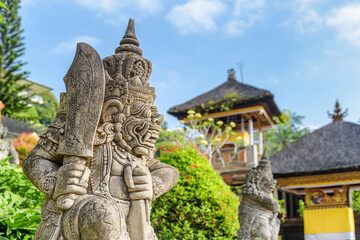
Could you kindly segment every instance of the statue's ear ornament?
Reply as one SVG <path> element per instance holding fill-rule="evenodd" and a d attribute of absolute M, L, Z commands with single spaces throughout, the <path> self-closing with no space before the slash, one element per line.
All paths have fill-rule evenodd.
<path fill-rule="evenodd" d="M 116 99 L 110 99 L 106 101 L 105 102 L 102 109 L 101 120 L 103 123 L 108 122 L 114 122 L 114 116 L 115 116 L 120 113 L 124 109 L 124 105 L 122 104 L 120 100 Z"/>

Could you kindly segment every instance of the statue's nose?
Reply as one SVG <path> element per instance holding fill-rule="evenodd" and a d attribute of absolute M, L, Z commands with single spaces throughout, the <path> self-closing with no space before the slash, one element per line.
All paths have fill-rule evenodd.
<path fill-rule="evenodd" d="M 164 115 L 160 114 L 157 115 L 157 116 L 152 119 L 152 122 L 158 125 L 159 126 L 161 126 L 164 121 Z"/>

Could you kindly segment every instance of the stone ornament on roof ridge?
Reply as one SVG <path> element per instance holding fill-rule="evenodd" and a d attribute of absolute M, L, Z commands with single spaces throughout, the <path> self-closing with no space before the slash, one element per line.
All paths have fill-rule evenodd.
<path fill-rule="evenodd" d="M 154 105 L 155 89 L 150 87 L 149 78 L 152 70 L 151 62 L 143 57 L 135 32 L 134 20 L 130 19 L 126 32 L 114 54 L 101 60 L 99 54 L 89 45 L 79 42 L 75 57 L 64 79 L 67 92 L 60 95 L 60 104 L 55 118 L 46 131 L 41 135 L 37 145 L 24 160 L 23 167 L 24 172 L 29 179 L 45 196 L 41 216 L 41 222 L 35 234 L 35 240 L 108 240 L 112 239 L 131 240 L 152 240 L 157 238 L 151 225 L 150 218 L 151 201 L 168 191 L 178 182 L 179 174 L 176 169 L 153 158 L 152 153 L 165 117 L 159 113 Z"/>
<path fill-rule="evenodd" d="M 340 107 L 339 101 L 337 99 L 336 101 L 334 111 L 334 112 L 332 115 L 329 111 L 327 112 L 330 119 L 331 117 L 333 120 L 333 122 L 343 121 L 343 118 L 347 116 L 348 114 L 348 109 L 346 109 L 343 113 L 342 110 Z"/>

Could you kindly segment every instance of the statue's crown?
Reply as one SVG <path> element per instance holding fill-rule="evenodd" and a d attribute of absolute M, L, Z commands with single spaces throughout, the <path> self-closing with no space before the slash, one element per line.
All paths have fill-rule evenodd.
<path fill-rule="evenodd" d="M 155 88 L 150 87 L 149 80 L 152 68 L 150 61 L 142 57 L 142 51 L 139 47 L 139 43 L 135 34 L 134 20 L 130 18 L 127 29 L 125 34 L 120 42 L 120 46 L 116 48 L 115 55 L 109 56 L 102 60 L 106 71 L 105 101 L 109 99 L 119 99 L 124 104 L 130 104 L 137 101 L 143 102 L 149 104 L 153 104 L 155 97 Z"/>
<path fill-rule="evenodd" d="M 267 154 L 267 149 L 265 148 L 260 161 L 259 162 L 258 166 L 264 170 L 270 170 L 271 172 L 271 164 L 269 158 Z"/>

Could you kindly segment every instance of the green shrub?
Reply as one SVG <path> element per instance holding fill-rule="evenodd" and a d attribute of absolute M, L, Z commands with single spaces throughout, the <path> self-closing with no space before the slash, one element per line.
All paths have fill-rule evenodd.
<path fill-rule="evenodd" d="M 21 167 L 17 167 L 6 163 L 4 159 L 0 164 L 0 240 L 10 239 L 8 240 L 23 239 L 32 239 L 35 232 L 41 219 L 40 213 L 41 211 L 41 204 L 43 200 L 43 195 L 26 177 L 23 172 Z"/>
<path fill-rule="evenodd" d="M 36 145 L 38 140 L 39 140 L 39 136 L 34 132 L 32 133 L 28 133 L 22 132 L 18 137 L 14 137 L 13 140 L 13 144 L 17 152 L 19 153 L 20 165 L 21 166 L 23 161 L 25 158 L 29 153 Z"/>
<path fill-rule="evenodd" d="M 53 93 L 49 92 L 44 92 L 35 94 L 43 98 L 43 103 L 38 103 L 36 102 L 32 103 L 32 107 L 24 110 L 15 112 L 10 115 L 13 117 L 22 119 L 26 119 L 30 121 L 35 124 L 36 122 L 40 127 L 44 128 L 44 124 L 48 125 L 52 122 L 55 117 L 57 108 L 58 108 L 59 104 Z"/>
<path fill-rule="evenodd" d="M 194 147 L 190 146 L 185 148 L 173 147 L 167 148 L 162 150 L 159 160 L 177 168 L 180 174 L 180 178 L 178 183 L 173 189 L 161 196 L 152 203 L 152 224 L 159 239 L 235 239 L 237 229 L 239 228 L 237 212 L 239 201 L 238 197 L 232 192 L 219 175 L 212 167 L 206 158 L 202 157 Z"/>
<path fill-rule="evenodd" d="M 355 212 L 356 210 L 360 215 L 360 191 L 358 190 L 354 191 L 352 191 L 352 197 L 353 201 L 352 206 Z"/>
<path fill-rule="evenodd" d="M 153 202 L 152 223 L 159 239 L 234 239 L 238 228 L 237 210 L 239 203 L 238 198 L 222 180 L 218 173 L 214 171 L 206 158 L 202 157 L 195 148 L 189 146 L 185 149 L 173 147 L 162 152 L 160 160 L 177 168 L 180 173 L 180 179 L 177 185 L 170 191 Z M 22 168 L 7 164 L 4 160 L 0 165 L 0 240 L 32 239 L 36 229 L 41 219 L 40 215 L 43 196 L 29 181 L 23 173 Z"/>
<path fill-rule="evenodd" d="M 297 211 L 299 214 L 302 219 L 303 217 L 303 213 L 306 207 L 304 200 L 300 199 L 298 200 L 299 208 Z"/>

